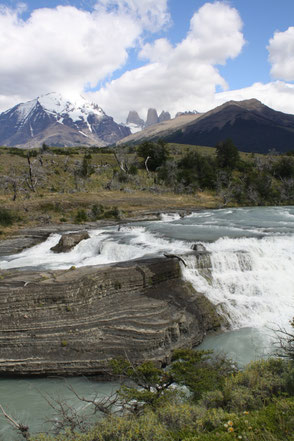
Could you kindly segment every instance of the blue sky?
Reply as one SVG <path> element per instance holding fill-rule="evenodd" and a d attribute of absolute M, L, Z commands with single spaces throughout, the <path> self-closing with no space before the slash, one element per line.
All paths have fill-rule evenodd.
<path fill-rule="evenodd" d="M 144 115 L 148 107 L 157 107 L 159 111 L 208 110 L 228 99 L 243 99 L 254 97 L 279 110 L 294 113 L 293 95 L 294 89 L 294 0 L 237 0 L 209 2 L 202 0 L 57 0 L 24 1 L 0 0 L 0 111 L 20 101 L 32 99 L 41 94 L 55 91 L 64 92 L 69 96 L 81 93 L 101 106 L 118 120 L 124 120 L 129 110 L 134 109 Z"/>

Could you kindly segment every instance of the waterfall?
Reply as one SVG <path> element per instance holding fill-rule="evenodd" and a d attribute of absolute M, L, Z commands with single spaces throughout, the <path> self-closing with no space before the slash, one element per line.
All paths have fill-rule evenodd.
<path fill-rule="evenodd" d="M 182 219 L 177 214 L 163 215 L 161 221 L 122 225 L 120 228 L 113 226 L 89 231 L 90 238 L 81 242 L 69 252 L 57 254 L 50 250 L 60 239 L 60 234 L 53 234 L 44 242 L 15 255 L 2 257 L 0 261 L 0 269 L 20 268 L 27 269 L 67 269 L 73 266 L 99 265 L 130 260 L 152 256 L 161 256 L 165 253 L 184 255 L 188 265 L 183 270 L 183 277 L 192 283 L 196 290 L 205 294 L 216 307 L 219 313 L 225 316 L 232 329 L 238 329 L 246 327 L 259 328 L 287 328 L 290 320 L 294 317 L 294 207 L 269 207 L 267 208 L 256 208 L 221 210 L 208 210 L 195 213 Z M 192 244 L 199 241 L 204 245 L 210 256 L 202 261 L 189 254 Z"/>
<path fill-rule="evenodd" d="M 194 256 L 189 256 L 187 268 L 183 269 L 183 275 L 186 280 L 190 281 L 196 290 L 205 294 L 217 307 L 218 312 L 226 317 L 232 329 L 247 327 L 259 328 L 266 327 L 273 329 L 280 327 L 287 328 L 290 320 L 294 317 L 294 257 L 293 236 L 268 236 L 260 239 L 256 238 L 222 238 L 213 243 L 205 243 L 206 249 L 210 252 L 211 268 L 204 270 L 199 268 L 199 264 Z"/>

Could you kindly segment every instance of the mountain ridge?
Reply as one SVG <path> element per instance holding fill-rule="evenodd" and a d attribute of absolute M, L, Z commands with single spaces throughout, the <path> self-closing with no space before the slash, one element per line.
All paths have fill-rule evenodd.
<path fill-rule="evenodd" d="M 248 152 L 265 153 L 272 149 L 276 149 L 279 152 L 285 152 L 294 148 L 294 115 L 288 114 L 274 110 L 254 98 L 249 100 L 239 101 L 229 101 L 203 114 L 197 114 L 186 119 L 181 119 L 176 118 L 167 122 L 164 126 L 157 125 L 156 129 L 147 131 L 146 129 L 136 135 L 132 135 L 123 140 L 118 142 L 120 144 L 126 142 L 139 142 L 150 139 L 151 140 L 161 138 L 168 142 L 184 144 L 201 145 L 214 147 L 217 143 L 230 137 L 236 145 L 241 151 Z"/>
<path fill-rule="evenodd" d="M 20 147 L 40 147 L 43 143 L 56 146 L 70 146 L 81 145 L 90 146 L 95 145 L 100 147 L 115 143 L 120 139 L 130 134 L 130 130 L 126 127 L 115 122 L 112 117 L 108 116 L 97 104 L 90 103 L 81 96 L 77 97 L 74 102 L 64 98 L 61 94 L 53 92 L 36 98 L 25 103 L 21 103 L 5 111 L 0 114 L 0 144 L 9 146 Z"/>

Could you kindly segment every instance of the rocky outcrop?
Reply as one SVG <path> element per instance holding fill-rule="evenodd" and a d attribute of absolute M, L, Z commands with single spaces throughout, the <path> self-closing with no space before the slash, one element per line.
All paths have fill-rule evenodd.
<path fill-rule="evenodd" d="M 58 243 L 58 244 L 51 248 L 51 251 L 58 253 L 68 252 L 83 240 L 88 239 L 90 237 L 87 231 L 82 231 L 80 232 L 79 232 L 63 234 Z"/>
<path fill-rule="evenodd" d="M 127 118 L 126 123 L 129 124 L 135 124 L 135 125 L 143 127 L 144 125 L 144 120 L 140 118 L 137 112 L 135 111 L 130 111 Z"/>
<path fill-rule="evenodd" d="M 206 252 L 206 249 L 204 245 L 200 243 L 196 243 L 192 245 L 191 248 L 193 251 L 202 252 Z"/>
<path fill-rule="evenodd" d="M 158 123 L 159 121 L 158 115 L 156 109 L 150 108 L 149 110 L 148 108 L 147 119 L 145 125 L 145 127 L 149 127 L 150 126 Z"/>
<path fill-rule="evenodd" d="M 159 116 L 159 122 L 167 121 L 171 119 L 171 116 L 169 112 L 162 111 L 160 115 Z"/>
<path fill-rule="evenodd" d="M 201 294 L 196 292 L 185 282 L 181 279 L 179 260 L 162 257 L 98 267 L 85 267 L 69 270 L 40 272 L 9 270 L 0 272 L 0 375 L 76 375 L 107 374 L 109 360 L 115 357 L 127 357 L 135 363 L 148 359 L 163 363 L 167 362 L 173 349 L 181 347 L 189 347 L 199 344 L 207 331 L 220 327 L 220 319 L 211 303 Z M 210 264 L 203 262 L 203 255 L 200 259 L 204 266 Z"/>

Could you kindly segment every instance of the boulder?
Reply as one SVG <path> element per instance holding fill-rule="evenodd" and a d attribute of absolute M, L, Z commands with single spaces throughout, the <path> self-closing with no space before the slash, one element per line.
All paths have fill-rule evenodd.
<path fill-rule="evenodd" d="M 68 252 L 83 240 L 88 239 L 90 237 L 87 231 L 81 231 L 79 232 L 78 232 L 63 234 L 58 243 L 58 244 L 51 248 L 52 252 L 59 253 Z"/>
<path fill-rule="evenodd" d="M 197 244 L 193 244 L 191 247 L 192 250 L 194 251 L 201 252 L 205 252 L 207 251 L 204 245 L 200 243 L 195 243 Z"/>

